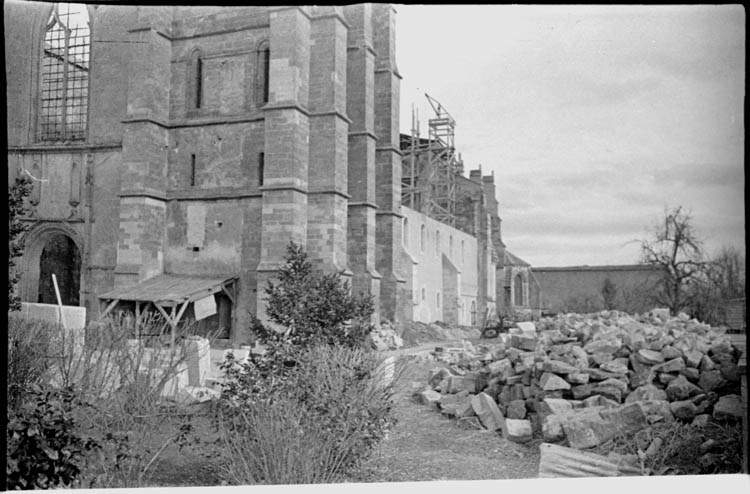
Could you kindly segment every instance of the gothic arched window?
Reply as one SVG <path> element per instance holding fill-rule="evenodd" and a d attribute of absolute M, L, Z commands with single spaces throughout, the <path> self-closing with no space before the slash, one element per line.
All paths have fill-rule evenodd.
<path fill-rule="evenodd" d="M 39 120 L 39 136 L 42 141 L 85 140 L 87 124 L 90 48 L 90 24 L 86 5 L 61 3 L 53 6 L 51 15 L 46 25 L 42 57 Z"/>
<path fill-rule="evenodd" d="M 269 102 L 269 88 L 270 66 L 270 50 L 268 42 L 263 42 L 258 47 L 256 59 L 256 72 L 257 76 L 256 81 L 256 101 L 259 107 Z"/>
<path fill-rule="evenodd" d="M 523 288 L 524 280 L 522 275 L 518 274 L 515 278 L 514 285 L 514 306 L 523 306 Z"/>

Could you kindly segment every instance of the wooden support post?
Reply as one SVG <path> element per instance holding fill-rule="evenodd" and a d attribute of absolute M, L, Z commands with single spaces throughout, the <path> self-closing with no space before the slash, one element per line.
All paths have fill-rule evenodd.
<path fill-rule="evenodd" d="M 222 285 L 222 290 L 227 296 L 234 306 L 235 303 L 234 293 L 234 289 L 230 292 L 230 291 L 226 285 Z M 235 288 L 234 287 L 234 284 L 232 284 L 232 288 Z"/>
<path fill-rule="evenodd" d="M 64 330 L 67 330 L 64 317 L 63 309 L 63 305 L 62 305 L 60 293 L 55 274 L 52 274 L 52 279 L 56 295 L 57 302 L 59 310 L 60 316 L 60 321 L 62 326 Z"/>
<path fill-rule="evenodd" d="M 118 304 L 119 300 L 120 299 L 113 299 L 108 305 L 104 311 L 100 316 L 100 320 L 107 316 L 112 309 Z"/>

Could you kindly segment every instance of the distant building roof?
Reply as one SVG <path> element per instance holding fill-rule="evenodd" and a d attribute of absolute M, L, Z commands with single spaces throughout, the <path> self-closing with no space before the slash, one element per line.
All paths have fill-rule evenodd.
<path fill-rule="evenodd" d="M 635 264 L 633 265 L 612 265 L 590 266 L 586 265 L 580 266 L 556 267 L 534 267 L 534 271 L 538 272 L 545 271 L 551 272 L 560 271 L 632 271 L 636 270 L 649 271 L 657 271 L 661 270 L 661 267 L 644 264 Z"/>
<path fill-rule="evenodd" d="M 504 256 L 504 265 L 517 266 L 521 266 L 530 267 L 531 265 L 527 262 L 513 254 L 506 249 Z"/>

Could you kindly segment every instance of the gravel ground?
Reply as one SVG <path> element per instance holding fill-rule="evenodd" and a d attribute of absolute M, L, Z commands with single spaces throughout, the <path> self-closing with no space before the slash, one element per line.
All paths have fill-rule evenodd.
<path fill-rule="evenodd" d="M 425 382 L 428 371 L 437 364 L 427 361 L 406 357 L 409 362 L 399 381 L 400 389 L 396 399 L 396 415 L 399 422 L 376 450 L 372 458 L 363 465 L 360 472 L 352 480 L 358 482 L 385 482 L 439 480 L 477 480 L 537 478 L 539 457 L 538 440 L 525 444 L 517 444 L 503 439 L 499 434 L 477 429 L 469 423 L 447 418 L 428 406 L 417 403 L 411 396 L 412 392 L 410 383 L 414 381 Z M 424 344 L 408 353 L 400 350 L 401 355 L 423 351 Z"/>

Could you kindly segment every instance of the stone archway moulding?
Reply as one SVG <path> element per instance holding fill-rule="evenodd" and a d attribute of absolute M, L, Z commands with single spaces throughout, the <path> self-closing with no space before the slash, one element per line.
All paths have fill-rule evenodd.
<path fill-rule="evenodd" d="M 57 222 L 42 222 L 34 225 L 23 235 L 24 249 L 21 261 L 16 267 L 20 269 L 21 277 L 19 288 L 19 296 L 23 302 L 36 302 L 38 297 L 40 269 L 40 260 L 42 252 L 49 239 L 55 235 L 61 234 L 66 236 L 72 240 L 78 250 L 81 260 L 85 259 L 84 254 L 83 243 L 78 233 L 72 228 L 66 224 Z M 83 278 L 84 266 L 81 266 L 81 280 L 79 291 L 82 294 L 84 285 Z M 79 295 L 79 303 L 83 303 L 83 298 Z"/>

